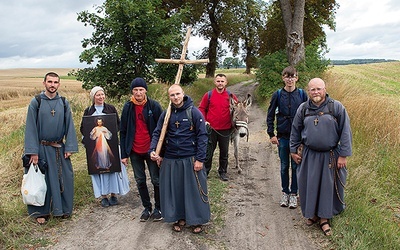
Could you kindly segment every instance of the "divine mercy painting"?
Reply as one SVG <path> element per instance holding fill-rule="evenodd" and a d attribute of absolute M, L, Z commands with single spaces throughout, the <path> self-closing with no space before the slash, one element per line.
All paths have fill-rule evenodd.
<path fill-rule="evenodd" d="M 83 116 L 83 142 L 85 146 L 86 152 L 88 171 L 89 174 L 97 174 L 115 172 L 120 172 L 121 170 L 119 151 L 117 120 L 116 114 L 103 114 L 105 115 Z"/>

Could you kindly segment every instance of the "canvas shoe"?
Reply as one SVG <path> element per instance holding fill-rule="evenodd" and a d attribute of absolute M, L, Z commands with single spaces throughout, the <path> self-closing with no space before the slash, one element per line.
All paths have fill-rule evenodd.
<path fill-rule="evenodd" d="M 291 208 L 292 209 L 297 208 L 297 196 L 295 194 L 291 194 L 289 198 L 289 208 Z"/>
<path fill-rule="evenodd" d="M 142 213 L 140 219 L 141 222 L 143 222 L 147 221 L 150 217 L 150 215 L 151 209 L 147 208 L 145 208 Z"/>
<path fill-rule="evenodd" d="M 153 212 L 150 217 L 152 218 L 154 222 L 161 221 L 163 218 L 159 209 L 155 208 Z"/>
<path fill-rule="evenodd" d="M 280 206 L 283 207 L 288 207 L 289 205 L 289 195 L 285 193 L 283 193 L 282 196 L 280 203 Z"/>

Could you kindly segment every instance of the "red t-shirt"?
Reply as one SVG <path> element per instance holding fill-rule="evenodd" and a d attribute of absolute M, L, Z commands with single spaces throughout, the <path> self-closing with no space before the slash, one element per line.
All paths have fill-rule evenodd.
<path fill-rule="evenodd" d="M 150 143 L 151 141 L 148 129 L 142 112 L 143 112 L 144 105 L 135 105 L 135 111 L 136 115 L 135 119 L 136 121 L 136 128 L 132 149 L 135 153 L 144 154 L 142 153 L 147 153 L 150 147 Z"/>

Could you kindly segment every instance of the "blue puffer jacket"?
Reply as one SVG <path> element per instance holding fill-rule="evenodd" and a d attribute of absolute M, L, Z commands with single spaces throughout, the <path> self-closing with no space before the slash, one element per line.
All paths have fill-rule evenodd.
<path fill-rule="evenodd" d="M 280 98 L 278 98 L 278 94 L 279 91 L 274 92 L 271 98 L 270 104 L 268 110 L 266 122 L 268 127 L 267 130 L 268 135 L 272 138 L 275 134 L 275 118 L 276 116 L 277 136 L 278 138 L 282 138 L 289 139 L 292 125 L 293 119 L 300 104 L 304 102 L 308 99 L 306 94 L 304 90 L 302 95 L 297 87 L 293 92 L 287 92 L 283 87 L 280 91 Z M 279 99 L 280 104 L 278 104 L 278 99 Z"/>
<path fill-rule="evenodd" d="M 164 152 L 163 157 L 170 159 L 174 159 L 185 158 L 194 156 L 196 161 L 205 162 L 206 156 L 207 144 L 208 140 L 205 123 L 203 116 L 197 107 L 194 106 L 192 99 L 188 96 L 184 96 L 184 105 L 179 108 L 175 108 L 172 104 L 171 109 L 171 115 L 170 117 L 163 147 Z M 155 151 L 163 125 L 166 113 L 164 110 L 159 120 L 156 128 L 153 133 L 151 144 L 149 152 Z M 188 107 L 192 106 L 192 124 L 186 112 Z"/>

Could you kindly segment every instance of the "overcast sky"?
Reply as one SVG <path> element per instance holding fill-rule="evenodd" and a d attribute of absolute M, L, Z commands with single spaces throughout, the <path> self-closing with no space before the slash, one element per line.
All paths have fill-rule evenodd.
<path fill-rule="evenodd" d="M 101 5 L 104 0 L 0 0 L 0 69 L 15 68 L 69 68 L 86 67 L 85 63 L 80 65 L 78 57 L 83 50 L 81 46 L 81 39 L 91 37 L 92 27 L 84 27 L 83 23 L 77 21 L 77 13 L 84 10 L 94 11 L 93 4 Z M 343 60 L 359 58 L 390 59 L 400 60 L 400 0 L 367 0 L 359 1 L 337 0 L 340 6 L 336 16 L 336 32 L 327 30 L 327 40 L 330 51 L 327 57 L 334 60 Z M 208 42 L 196 37 L 192 37 L 189 42 L 189 54 L 208 46 Z"/>

